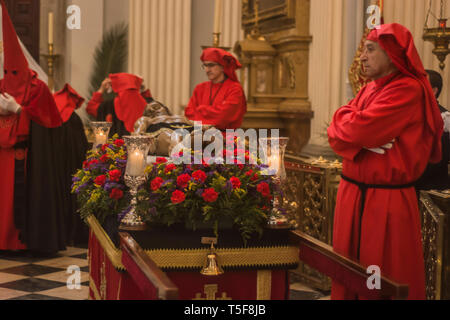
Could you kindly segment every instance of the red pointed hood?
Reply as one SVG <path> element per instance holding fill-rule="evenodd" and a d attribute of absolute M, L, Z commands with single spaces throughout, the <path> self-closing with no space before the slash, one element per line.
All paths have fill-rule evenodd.
<path fill-rule="evenodd" d="M 425 96 L 424 103 L 425 107 L 424 114 L 426 122 L 430 131 L 434 136 L 432 152 L 430 162 L 435 163 L 441 161 L 441 138 L 443 131 L 443 122 L 438 105 L 426 73 L 414 43 L 412 35 L 408 29 L 401 25 L 396 23 L 386 24 L 372 30 L 368 36 L 367 39 L 378 43 L 387 54 L 400 72 L 406 75 L 416 79 L 420 82 L 423 88 Z"/>
<path fill-rule="evenodd" d="M 69 120 L 73 112 L 81 106 L 85 100 L 85 99 L 78 94 L 69 84 L 66 84 L 63 89 L 59 91 L 54 94 L 54 98 L 62 119 L 64 123 Z"/>
<path fill-rule="evenodd" d="M 0 90 L 8 93 L 15 98 L 18 103 L 22 104 L 27 98 L 26 96 L 30 86 L 31 85 L 32 75 L 27 61 L 20 46 L 14 27 L 10 18 L 5 4 L 3 0 L 1 0 L 2 12 L 3 41 L 4 57 L 4 81 L 2 81 L 2 87 Z"/>
<path fill-rule="evenodd" d="M 124 73 L 119 73 L 115 74 L 111 74 L 109 77 L 111 80 L 111 84 L 113 91 L 118 95 L 114 102 L 116 114 L 119 120 L 123 121 L 128 132 L 134 132 L 134 124 L 142 116 L 147 104 L 146 101 L 140 92 L 141 86 L 144 80 L 132 74 Z"/>

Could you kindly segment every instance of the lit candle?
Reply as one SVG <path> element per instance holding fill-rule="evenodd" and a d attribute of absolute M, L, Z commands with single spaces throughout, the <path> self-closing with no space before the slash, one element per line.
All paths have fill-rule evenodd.
<path fill-rule="evenodd" d="M 54 27 L 53 12 L 49 12 L 48 17 L 48 24 L 49 22 L 48 29 L 48 40 L 49 44 L 53 44 L 53 31 Z"/>
<path fill-rule="evenodd" d="M 96 144 L 97 146 L 100 145 L 106 144 L 107 140 L 107 137 L 104 132 L 99 132 L 96 136 Z"/>
<path fill-rule="evenodd" d="M 268 160 L 269 161 L 268 166 L 269 164 L 269 169 L 271 172 L 275 171 L 275 174 L 278 174 L 279 169 L 280 165 L 280 159 L 278 155 L 271 155 Z"/>
<path fill-rule="evenodd" d="M 143 175 L 145 170 L 145 162 L 144 155 L 142 152 L 136 151 L 132 153 L 131 153 L 128 160 L 127 174 L 134 177 Z"/>
<path fill-rule="evenodd" d="M 222 9 L 222 0 L 215 0 L 215 6 L 214 25 L 214 31 L 212 32 L 216 33 L 216 34 L 221 32 L 221 27 Z"/>

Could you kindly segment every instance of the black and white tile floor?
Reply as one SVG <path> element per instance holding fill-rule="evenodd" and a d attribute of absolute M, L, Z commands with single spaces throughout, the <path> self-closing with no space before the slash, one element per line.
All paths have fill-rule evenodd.
<path fill-rule="evenodd" d="M 89 272 L 87 258 L 87 249 L 79 248 L 69 248 L 65 251 L 59 252 L 56 256 L 48 257 L 36 257 L 27 252 L 10 252 L 0 251 L 0 300 L 87 300 L 89 292 Z M 67 282 L 73 271 L 68 272 L 69 266 L 78 266 L 80 270 L 80 288 L 69 289 Z"/>
<path fill-rule="evenodd" d="M 83 248 L 75 248 L 71 247 L 65 251 L 59 252 L 56 256 L 50 257 L 37 257 L 25 252 L 14 252 L 0 251 L 0 300 L 87 300 L 89 291 L 89 272 L 87 258 L 87 249 Z M 330 300 L 329 292 L 322 292 L 312 289 L 298 281 L 298 277 L 293 273 L 291 274 L 290 295 L 290 300 Z M 67 285 L 67 281 L 73 272 L 68 272 L 69 266 L 77 266 L 80 270 L 81 285 L 79 289 L 74 288 L 70 289 Z"/>

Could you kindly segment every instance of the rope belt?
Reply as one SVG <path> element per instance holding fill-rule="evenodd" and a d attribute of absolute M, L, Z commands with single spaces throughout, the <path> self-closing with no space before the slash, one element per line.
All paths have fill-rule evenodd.
<path fill-rule="evenodd" d="M 361 192 L 360 211 L 359 219 L 358 240 L 357 258 L 359 261 L 360 255 L 361 229 L 363 215 L 364 211 L 367 192 L 368 189 L 385 189 L 389 190 L 400 189 L 405 189 L 410 188 L 415 186 L 416 182 L 409 183 L 401 185 L 390 185 L 372 184 L 368 184 L 362 183 L 347 177 L 342 174 L 341 176 L 343 180 L 355 185 L 359 188 Z"/>

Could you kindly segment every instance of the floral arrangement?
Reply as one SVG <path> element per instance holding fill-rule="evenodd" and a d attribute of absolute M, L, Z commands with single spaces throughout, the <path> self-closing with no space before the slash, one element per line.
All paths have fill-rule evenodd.
<path fill-rule="evenodd" d="M 258 165 L 242 164 L 235 160 L 236 165 L 222 164 L 209 164 L 205 158 L 202 165 L 190 164 L 183 164 L 177 165 L 170 163 L 164 158 L 157 158 L 156 163 L 147 168 L 148 179 L 137 195 L 138 201 L 136 212 L 149 224 L 164 225 L 168 226 L 178 223 L 183 223 L 195 230 L 199 225 L 210 224 L 217 237 L 219 228 L 224 221 L 228 221 L 230 225 L 236 226 L 240 231 L 242 237 L 245 243 L 252 235 L 257 234 L 261 236 L 272 212 L 274 198 L 279 194 L 279 188 L 271 176 L 262 175 L 262 171 L 268 167 L 257 161 Z M 245 151 L 245 162 L 249 163 L 250 157 L 249 153 Z M 236 150 L 234 155 L 242 154 L 245 150 Z M 192 164 L 195 157 L 191 154 Z"/>
<path fill-rule="evenodd" d="M 127 160 L 127 154 L 123 139 L 118 139 L 116 135 L 104 145 L 98 146 L 97 150 L 92 150 L 88 152 L 86 161 L 84 161 L 83 166 L 73 177 L 72 193 L 76 194 L 78 202 L 80 206 L 79 211 L 82 219 L 86 219 L 90 215 L 95 215 L 99 222 L 102 224 L 108 216 L 122 217 L 130 210 L 129 206 L 130 202 L 128 188 L 125 184 L 124 180 L 124 176 Z"/>

